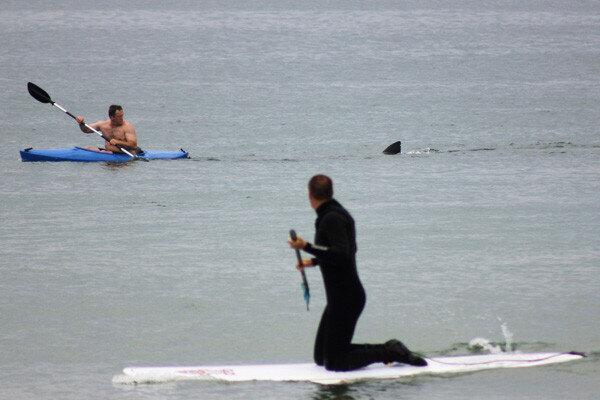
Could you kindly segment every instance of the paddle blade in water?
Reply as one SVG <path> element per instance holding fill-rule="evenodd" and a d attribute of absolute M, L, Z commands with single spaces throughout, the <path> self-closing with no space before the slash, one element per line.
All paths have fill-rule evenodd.
<path fill-rule="evenodd" d="M 36 85 L 31 82 L 28 82 L 28 90 L 31 96 L 37 100 L 43 103 L 53 103 L 48 93 Z"/>

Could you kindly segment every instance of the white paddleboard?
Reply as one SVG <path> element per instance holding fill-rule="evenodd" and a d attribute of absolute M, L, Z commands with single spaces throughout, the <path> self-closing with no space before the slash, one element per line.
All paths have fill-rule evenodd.
<path fill-rule="evenodd" d="M 304 381 L 322 384 L 338 384 L 366 380 L 392 379 L 423 374 L 452 374 L 499 368 L 531 367 L 577 360 L 584 356 L 577 353 L 502 353 L 496 354 L 443 357 L 427 358 L 428 366 L 418 367 L 401 364 L 386 365 L 379 363 L 357 370 L 346 372 L 331 372 L 312 363 L 257 365 L 219 366 L 142 367 L 129 367 L 124 369 L 122 375 L 118 375 L 113 378 L 114 383 L 125 384 L 158 383 L 191 380 L 235 382 L 254 381 Z"/>

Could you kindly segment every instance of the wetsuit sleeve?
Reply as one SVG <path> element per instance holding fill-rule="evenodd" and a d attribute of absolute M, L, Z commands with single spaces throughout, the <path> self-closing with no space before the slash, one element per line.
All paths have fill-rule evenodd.
<path fill-rule="evenodd" d="M 329 244 L 329 246 L 314 245 L 308 242 L 304 249 L 308 253 L 314 255 L 319 261 L 339 265 L 343 265 L 349 262 L 351 258 L 350 251 L 350 241 L 344 221 L 339 214 L 330 213 L 322 221 L 319 229 Z"/>

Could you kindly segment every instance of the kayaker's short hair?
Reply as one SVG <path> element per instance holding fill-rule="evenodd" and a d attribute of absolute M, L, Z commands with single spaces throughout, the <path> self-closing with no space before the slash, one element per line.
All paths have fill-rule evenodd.
<path fill-rule="evenodd" d="M 309 192 L 312 197 L 317 200 L 329 200 L 333 198 L 333 184 L 332 179 L 325 175 L 319 174 L 312 177 L 309 182 L 308 186 Z"/>
<path fill-rule="evenodd" d="M 121 105 L 118 105 L 114 104 L 109 106 L 108 113 L 109 117 L 113 117 L 116 113 L 116 112 L 120 110 L 122 111 L 123 109 Z"/>

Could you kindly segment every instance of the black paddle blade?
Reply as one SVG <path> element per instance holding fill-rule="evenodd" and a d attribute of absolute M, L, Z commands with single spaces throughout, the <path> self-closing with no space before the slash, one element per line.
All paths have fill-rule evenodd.
<path fill-rule="evenodd" d="M 397 154 L 401 152 L 401 142 L 399 141 L 397 141 L 386 148 L 383 152 L 384 154 L 388 155 L 392 155 Z"/>
<path fill-rule="evenodd" d="M 37 100 L 43 103 L 53 103 L 48 93 L 38 86 L 32 83 L 33 82 L 28 82 L 28 90 L 31 96 Z"/>

